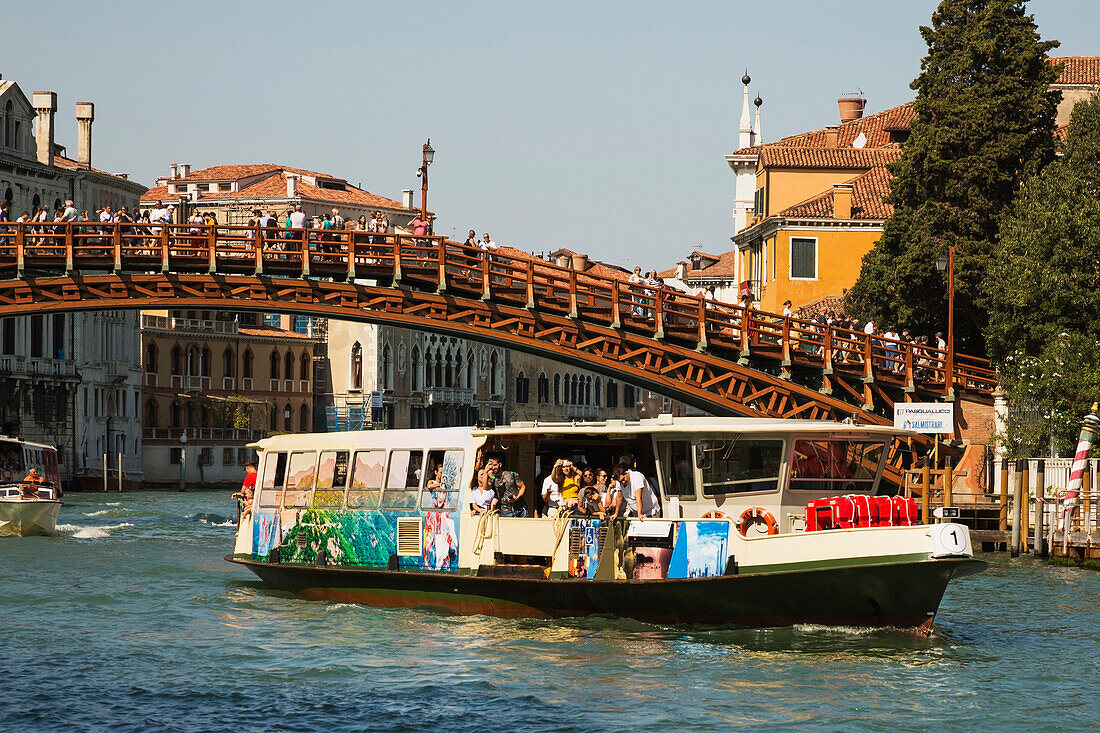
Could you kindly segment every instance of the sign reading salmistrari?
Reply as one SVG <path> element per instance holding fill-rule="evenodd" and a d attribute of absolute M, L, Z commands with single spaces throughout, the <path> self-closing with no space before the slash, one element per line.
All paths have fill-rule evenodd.
<path fill-rule="evenodd" d="M 952 434 L 954 430 L 954 405 L 950 403 L 899 403 L 894 405 L 894 427 L 926 434 Z"/>

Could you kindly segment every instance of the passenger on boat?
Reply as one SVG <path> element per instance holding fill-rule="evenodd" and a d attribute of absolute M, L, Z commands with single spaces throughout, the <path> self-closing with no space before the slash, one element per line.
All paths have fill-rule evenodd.
<path fill-rule="evenodd" d="M 525 484 L 516 472 L 504 470 L 500 458 L 493 457 L 488 459 L 486 466 L 488 472 L 489 484 L 496 494 L 499 504 L 499 510 L 502 517 L 527 517 L 528 513 L 526 505 L 523 499 L 525 495 Z"/>
<path fill-rule="evenodd" d="M 561 497 L 561 506 L 565 508 L 575 508 L 578 502 L 579 491 L 580 487 L 579 480 L 579 475 L 572 461 L 568 459 L 559 459 L 556 463 L 551 475 L 555 483 L 560 487 Z"/>
<path fill-rule="evenodd" d="M 544 479 L 542 486 L 542 497 L 547 515 L 552 517 L 556 515 L 562 504 L 562 498 L 560 486 L 554 480 L 554 470 Z"/>
<path fill-rule="evenodd" d="M 487 470 L 483 468 L 477 471 L 471 487 L 470 504 L 472 514 L 484 514 L 497 508 L 498 502 L 495 494 L 490 487 Z"/>
<path fill-rule="evenodd" d="M 240 490 L 231 497 L 236 499 L 242 503 L 241 517 L 248 516 L 252 510 L 253 497 L 257 476 L 256 464 L 252 461 L 245 462 L 245 470 L 246 474 L 242 482 Z"/>
<path fill-rule="evenodd" d="M 31 468 L 27 476 L 23 480 L 24 483 L 36 483 L 38 484 L 43 483 L 44 480 L 38 472 L 37 468 Z"/>
<path fill-rule="evenodd" d="M 623 490 L 623 498 L 626 505 L 626 516 L 643 518 L 660 516 L 660 508 L 656 493 L 651 485 L 641 471 L 631 468 L 628 464 L 620 463 L 615 470 L 616 477 Z"/>
<path fill-rule="evenodd" d="M 625 504 L 621 488 L 617 481 L 611 479 L 607 471 L 600 469 L 597 473 L 597 488 L 602 490 L 601 502 L 606 517 L 613 520 L 625 515 Z"/>
<path fill-rule="evenodd" d="M 581 489 L 577 507 L 577 511 L 583 515 L 604 518 L 604 508 L 602 502 L 602 498 L 599 489 L 594 486 L 589 486 Z"/>

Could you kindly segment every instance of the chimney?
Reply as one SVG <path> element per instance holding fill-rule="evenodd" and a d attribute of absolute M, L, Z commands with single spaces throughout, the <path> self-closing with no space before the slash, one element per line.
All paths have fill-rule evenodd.
<path fill-rule="evenodd" d="M 838 140 L 839 126 L 835 125 L 825 127 L 825 148 L 838 148 Z"/>
<path fill-rule="evenodd" d="M 179 166 L 179 175 L 181 178 L 185 178 L 189 177 L 191 168 L 190 164 L 185 164 L 181 163 Z"/>
<path fill-rule="evenodd" d="M 852 184 L 833 184 L 833 218 L 837 220 L 846 220 L 851 219 L 852 213 L 852 208 L 853 188 Z"/>
<path fill-rule="evenodd" d="M 174 179 L 178 178 L 178 164 L 174 163 L 171 166 L 171 174 L 170 179 L 174 180 Z"/>
<path fill-rule="evenodd" d="M 76 102 L 76 116 L 78 128 L 78 155 L 77 160 L 79 168 L 91 169 L 91 143 L 92 123 L 94 119 L 94 103 L 88 102 Z"/>
<path fill-rule="evenodd" d="M 412 210 L 414 202 L 413 197 L 414 193 L 412 189 L 406 189 L 402 191 L 402 201 L 404 208 Z"/>
<path fill-rule="evenodd" d="M 686 280 L 687 263 L 683 262 L 678 262 L 676 268 L 676 278 L 682 282 Z"/>
<path fill-rule="evenodd" d="M 52 166 L 54 155 L 55 121 L 55 113 L 57 109 L 57 95 L 53 92 L 34 91 L 33 96 L 33 106 L 37 116 L 36 129 L 37 160 L 44 165 Z"/>
<path fill-rule="evenodd" d="M 863 115 L 866 99 L 859 97 L 847 97 L 838 99 L 838 104 L 841 124 L 860 119 Z"/>
<path fill-rule="evenodd" d="M 297 198 L 297 175 L 292 173 L 286 173 L 286 198 Z"/>

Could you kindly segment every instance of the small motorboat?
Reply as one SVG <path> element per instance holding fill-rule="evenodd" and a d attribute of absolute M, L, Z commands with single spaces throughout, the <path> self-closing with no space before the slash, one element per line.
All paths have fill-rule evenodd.
<path fill-rule="evenodd" d="M 61 503 L 57 498 L 56 487 L 50 482 L 18 482 L 0 484 L 0 536 L 19 536 L 48 535 L 54 533 Z"/>
<path fill-rule="evenodd" d="M 70 486 L 71 490 L 84 492 L 101 491 L 137 491 L 140 487 L 140 482 L 131 477 L 127 472 L 122 472 L 120 481 L 118 468 L 109 468 L 105 480 L 103 469 L 99 467 L 85 467 L 77 471 Z"/>

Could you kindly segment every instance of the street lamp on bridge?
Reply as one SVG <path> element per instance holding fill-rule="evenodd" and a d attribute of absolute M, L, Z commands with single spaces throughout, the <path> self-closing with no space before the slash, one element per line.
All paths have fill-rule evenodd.
<path fill-rule="evenodd" d="M 948 300 L 947 351 L 945 358 L 945 388 L 948 399 L 953 398 L 954 334 L 953 322 L 954 318 L 954 276 L 955 246 L 949 246 L 947 255 L 941 255 L 936 260 L 936 267 L 939 272 L 947 271 Z"/>
<path fill-rule="evenodd" d="M 435 152 L 431 146 L 429 138 L 422 148 L 422 166 L 418 169 L 417 176 L 422 178 L 422 191 L 421 220 L 428 221 L 427 213 L 426 199 L 428 188 L 428 168 L 433 161 Z"/>

